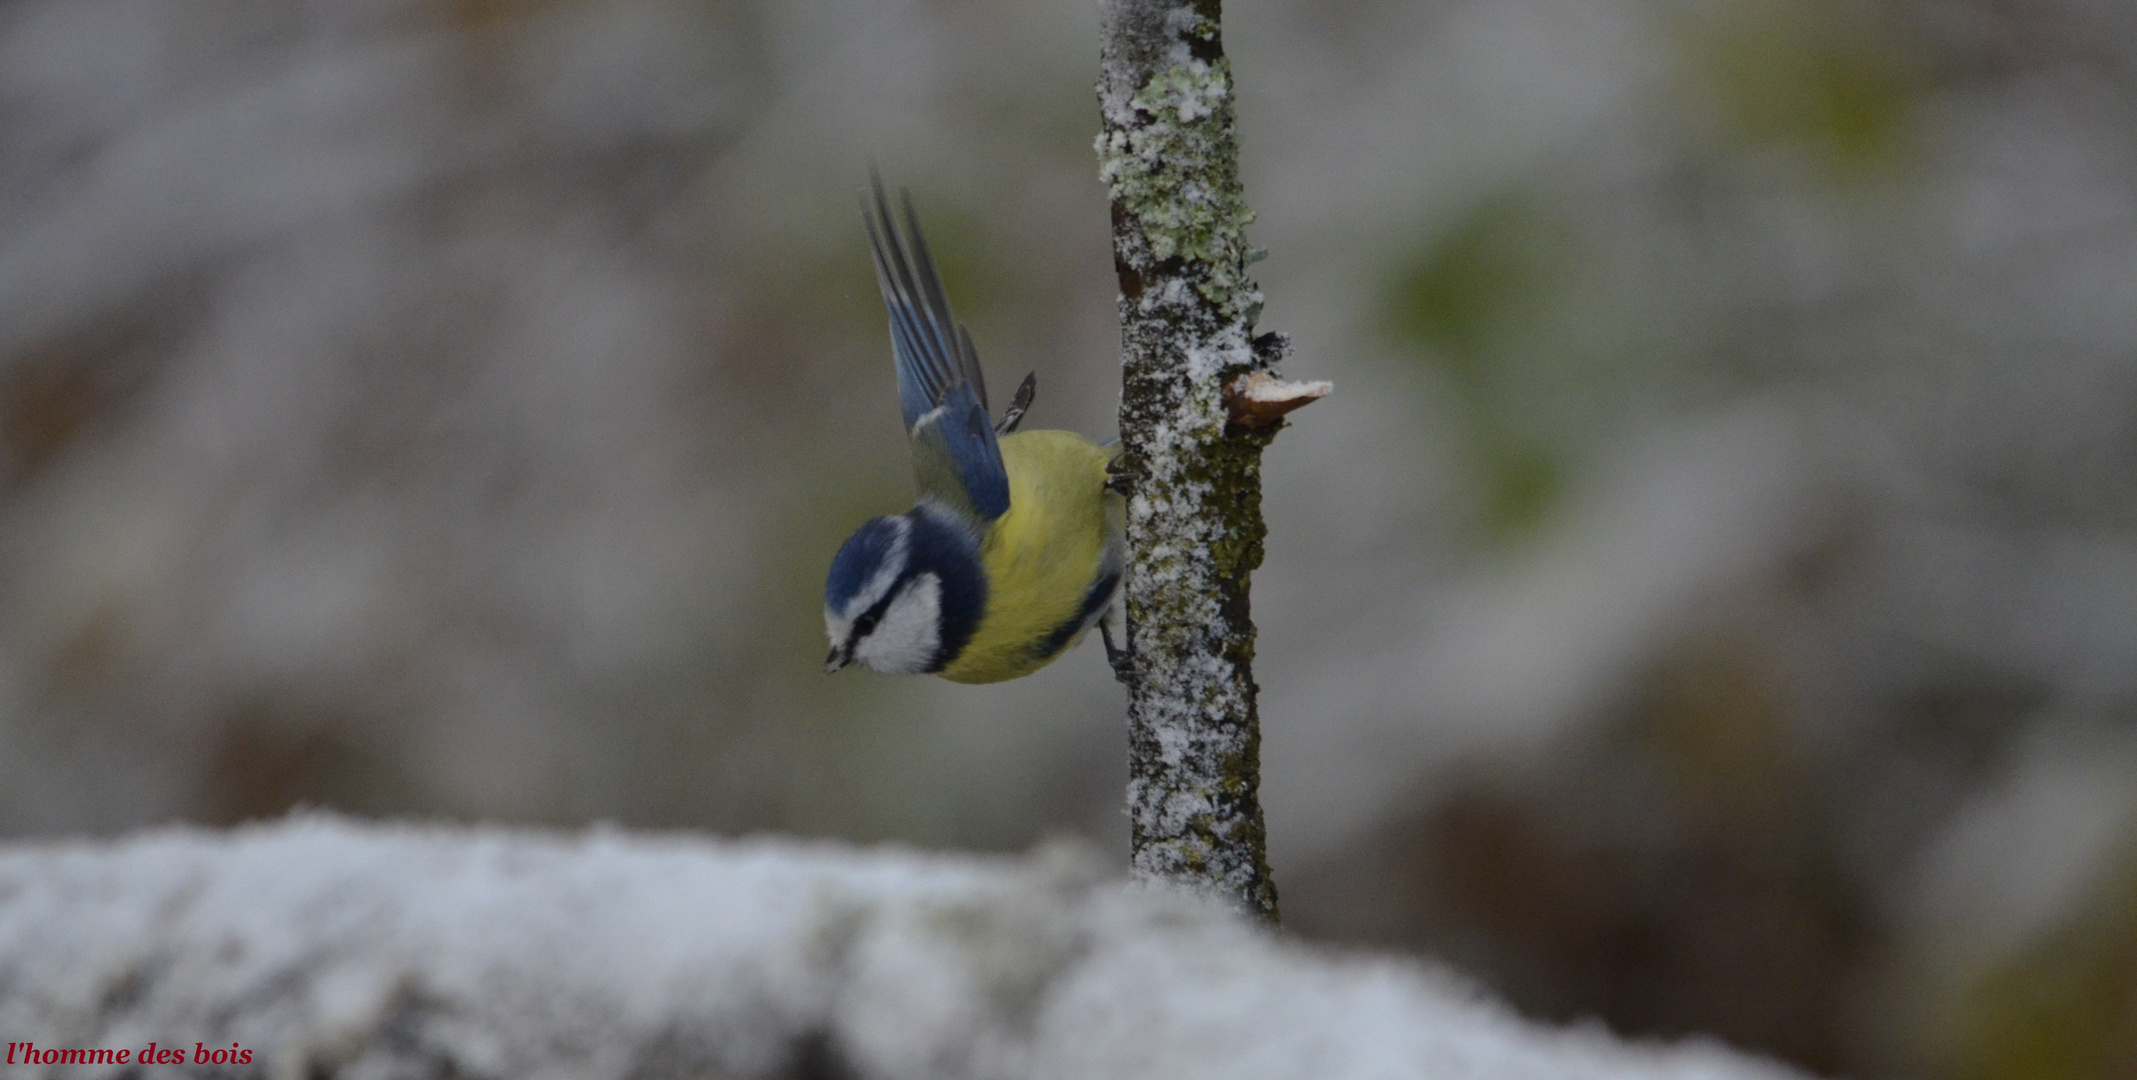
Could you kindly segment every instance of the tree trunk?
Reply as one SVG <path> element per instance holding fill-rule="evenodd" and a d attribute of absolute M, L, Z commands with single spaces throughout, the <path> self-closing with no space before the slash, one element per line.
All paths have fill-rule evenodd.
<path fill-rule="evenodd" d="M 1263 300 L 1246 269 L 1261 254 L 1248 246 L 1242 230 L 1253 219 L 1241 196 L 1229 65 L 1222 51 L 1217 0 L 1109 0 L 1104 11 L 1099 168 L 1110 194 L 1124 346 L 1124 379 L 1116 485 L 1127 497 L 1126 652 L 1118 666 L 1129 691 L 1130 781 L 1128 793 L 1135 873 L 1230 898 L 1274 923 L 1277 895 L 1266 860 L 1264 819 L 1258 802 L 1259 746 L 1248 579 L 1263 557 L 1259 460 L 1284 411 L 1326 392 L 1326 386 L 1286 388 L 1267 375 L 1287 347 L 1281 335 L 1252 333 Z"/>

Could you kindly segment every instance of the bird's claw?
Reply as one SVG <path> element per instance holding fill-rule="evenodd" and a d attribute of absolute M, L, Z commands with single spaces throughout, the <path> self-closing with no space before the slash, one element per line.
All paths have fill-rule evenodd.
<path fill-rule="evenodd" d="M 1132 685 L 1134 678 L 1134 667 L 1132 655 L 1128 651 L 1117 646 L 1112 633 L 1112 617 L 1110 613 L 1099 621 L 1099 627 L 1108 662 L 1117 681 L 1124 685 Z"/>
<path fill-rule="evenodd" d="M 1132 495 L 1132 478 L 1127 470 L 1122 457 L 1116 456 L 1107 462 L 1105 469 L 1106 479 L 1103 487 L 1108 491 L 1125 498 Z"/>

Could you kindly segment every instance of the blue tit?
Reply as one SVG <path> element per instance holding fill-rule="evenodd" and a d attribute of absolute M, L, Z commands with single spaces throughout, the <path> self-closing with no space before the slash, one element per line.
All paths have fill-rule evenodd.
<path fill-rule="evenodd" d="M 1111 608 L 1124 567 L 1123 500 L 1108 488 L 1108 467 L 1117 452 L 1070 432 L 1014 430 L 1030 402 L 1034 380 L 1028 376 L 1000 423 L 992 423 L 983 374 L 970 335 L 955 321 L 908 196 L 901 238 L 879 179 L 862 210 L 889 322 L 902 412 L 913 457 L 919 499 L 911 512 L 866 521 L 843 545 L 831 563 L 825 594 L 825 618 L 830 644 L 827 673 L 856 663 L 890 674 L 932 673 L 963 684 L 995 682 L 1032 674 L 1078 642 Z"/>

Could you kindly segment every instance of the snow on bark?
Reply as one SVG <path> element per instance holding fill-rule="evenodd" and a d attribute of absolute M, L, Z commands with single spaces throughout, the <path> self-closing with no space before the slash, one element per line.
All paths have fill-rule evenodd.
<path fill-rule="evenodd" d="M 946 856 L 801 842 L 374 825 L 311 815 L 227 833 L 173 829 L 110 842 L 0 846 L 0 1039 L 45 1048 L 243 1047 L 255 1053 L 251 1068 L 173 1070 L 191 1075 L 518 1078 L 808 1077 L 919 1078 L 1469 1077 L 1473 1080 L 1783 1080 L 1796 1074 L 1710 1045 L 1631 1047 L 1592 1027 L 1560 1031 L 1522 1021 L 1446 975 L 1409 962 L 1334 956 L 1277 938 L 1225 910 L 1169 892 L 1112 883 L 1075 849 L 1051 847 L 1020 860 Z M 140 1074 L 123 1069 L 22 1068 L 5 1076 Z"/>
<path fill-rule="evenodd" d="M 1266 860 L 1264 823 L 1258 799 L 1259 743 L 1248 577 L 1262 560 L 1259 455 L 1280 426 L 1277 413 L 1250 424 L 1231 422 L 1241 399 L 1224 389 L 1244 377 L 1268 371 L 1288 347 L 1280 335 L 1253 335 L 1263 298 L 1246 271 L 1258 254 L 1243 237 L 1251 218 L 1239 182 L 1230 68 L 1220 43 L 1215 0 L 1111 0 L 1104 9 L 1099 170 L 1111 196 L 1124 356 L 1119 487 L 1126 495 L 1129 562 L 1125 580 L 1132 862 L 1138 875 L 1228 898 L 1274 922 L 1277 894 Z"/>

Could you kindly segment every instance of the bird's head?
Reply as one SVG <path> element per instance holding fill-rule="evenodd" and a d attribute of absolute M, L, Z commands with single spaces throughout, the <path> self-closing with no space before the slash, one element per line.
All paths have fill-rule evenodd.
<path fill-rule="evenodd" d="M 825 592 L 825 621 L 831 647 L 825 670 L 830 673 L 854 663 L 891 674 L 919 674 L 942 670 L 968 642 L 985 608 L 986 582 L 977 557 L 977 543 L 970 531 L 952 513 L 924 504 L 908 514 L 870 519 L 850 536 L 832 561 Z"/>

